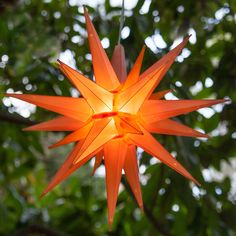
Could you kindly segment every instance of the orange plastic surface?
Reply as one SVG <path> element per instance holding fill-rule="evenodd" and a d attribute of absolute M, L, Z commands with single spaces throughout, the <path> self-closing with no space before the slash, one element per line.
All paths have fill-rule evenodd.
<path fill-rule="evenodd" d="M 64 97 L 60 96 L 45 96 L 41 95 L 21 94 L 13 94 L 9 93 L 5 96 L 13 97 L 33 104 L 43 108 L 72 118 L 77 119 L 80 121 L 86 121 L 92 115 L 92 111 L 85 99 L 81 98 Z"/>
<path fill-rule="evenodd" d="M 178 45 L 173 49 L 165 55 L 159 60 L 146 70 L 141 74 L 139 79 L 141 80 L 153 75 L 154 74 L 164 65 L 164 69 L 162 74 L 157 78 L 156 86 L 158 85 L 162 78 L 168 70 L 173 63 L 175 59 L 179 54 L 182 50 L 188 41 L 191 35 L 189 35 Z"/>
<path fill-rule="evenodd" d="M 101 148 L 96 150 L 92 153 L 91 153 L 85 158 L 81 161 L 79 162 L 75 165 L 72 164 L 79 151 L 81 147 L 81 143 L 80 142 L 76 144 L 76 145 L 70 154 L 57 172 L 53 177 L 47 186 L 44 190 L 41 195 L 41 197 L 45 196 L 46 194 L 59 184 L 69 176 L 80 167 L 83 165 L 95 155 L 96 155 L 96 153 L 100 151 Z"/>
<path fill-rule="evenodd" d="M 63 62 L 59 61 L 59 67 L 62 71 L 75 85 L 86 100 L 91 107 L 95 113 L 105 112 L 109 112 L 112 110 L 113 104 L 113 94 L 112 94 L 92 81 L 88 79 L 75 70 L 63 63 Z"/>
<path fill-rule="evenodd" d="M 181 43 L 140 75 L 145 48 L 143 48 L 128 76 L 126 76 L 125 57 L 124 48 L 119 44 L 115 49 L 111 64 L 103 48 L 85 8 L 85 17 L 96 83 L 81 74 L 59 60 L 59 67 L 79 91 L 83 98 L 16 94 L 6 94 L 10 96 L 28 102 L 57 113 L 63 116 L 27 128 L 24 130 L 74 131 L 51 147 L 55 147 L 72 142 L 77 142 L 73 150 L 43 192 L 42 197 L 94 156 L 96 157 L 93 174 L 104 158 L 105 163 L 108 209 L 108 219 L 110 226 L 113 220 L 122 170 L 124 169 L 128 182 L 140 207 L 143 207 L 136 155 L 136 147 L 138 146 L 196 184 L 199 184 L 185 168 L 174 158 L 170 154 L 150 133 L 199 137 L 208 137 L 201 133 L 168 118 L 191 112 L 203 107 L 225 102 L 223 99 L 215 100 L 160 100 L 170 89 L 156 93 L 152 93 L 187 42 L 189 35 Z"/>
<path fill-rule="evenodd" d="M 141 51 L 136 61 L 129 74 L 128 75 L 127 79 L 126 79 L 124 84 L 122 88 L 122 90 L 124 90 L 131 86 L 132 85 L 133 85 L 138 81 L 139 77 L 142 64 L 145 51 L 146 47 L 144 46 Z"/>
<path fill-rule="evenodd" d="M 76 164 L 91 153 L 93 152 L 104 145 L 104 144 L 118 135 L 114 120 L 111 118 L 106 118 L 102 119 L 94 120 L 93 125 L 88 134 L 82 143 L 81 148 L 73 163 L 74 164 Z"/>
<path fill-rule="evenodd" d="M 76 119 L 71 118 L 62 116 L 54 119 L 37 124 L 23 129 L 25 131 L 73 131 L 81 128 L 84 124 L 84 123 Z"/>
<path fill-rule="evenodd" d="M 163 134 L 172 135 L 182 136 L 197 137 L 202 137 L 206 138 L 210 137 L 208 135 L 195 130 L 190 128 L 189 127 L 182 124 L 173 120 L 167 119 L 166 120 L 162 120 L 158 121 L 155 123 L 150 123 L 144 124 L 144 127 L 151 133 Z"/>
<path fill-rule="evenodd" d="M 86 8 L 84 6 L 84 12 L 88 34 L 88 38 L 90 47 L 90 49 L 92 56 L 92 60 L 95 78 L 96 79 L 96 83 L 101 86 L 105 89 L 109 91 L 114 90 L 116 90 L 120 85 L 119 81 L 109 60 L 104 49 L 103 48 L 96 31 L 91 21 L 87 12 Z"/>
<path fill-rule="evenodd" d="M 154 93 L 150 96 L 150 100 L 156 100 L 161 99 L 167 94 L 173 90 L 171 89 L 167 89 L 169 90 L 166 90 Z"/>
<path fill-rule="evenodd" d="M 117 199 L 120 182 L 121 181 L 122 169 L 123 168 L 127 150 L 128 144 L 124 142 L 120 137 L 119 139 L 115 139 L 110 141 L 105 145 L 104 150 L 104 157 L 106 173 L 106 186 L 107 192 L 108 214 L 108 222 L 110 226 L 113 222 L 113 218 L 115 210 Z"/>
<path fill-rule="evenodd" d="M 143 135 L 128 134 L 128 137 L 132 140 L 134 144 L 142 148 L 151 155 L 157 158 L 162 162 L 176 171 L 185 177 L 192 181 L 198 185 L 200 185 L 198 181 L 192 177 L 192 176 L 175 158 L 171 156 L 171 155 L 154 137 L 148 132 L 143 128 L 141 128 L 143 133 Z"/>
<path fill-rule="evenodd" d="M 97 153 L 95 157 L 95 161 L 92 173 L 93 176 L 94 174 L 97 169 L 101 164 L 104 156 L 104 152 L 103 149 Z"/>
<path fill-rule="evenodd" d="M 140 208 L 143 209 L 143 206 L 142 195 L 139 180 L 139 171 L 136 154 L 136 149 L 135 145 L 129 145 L 127 151 L 125 160 L 124 165 L 124 169 L 127 180 L 129 184 L 137 202 Z"/>
<path fill-rule="evenodd" d="M 137 83 L 125 90 L 120 93 L 119 102 L 119 111 L 127 113 L 136 114 L 138 114 L 137 113 L 144 102 L 144 101 L 148 99 L 154 89 L 155 89 L 156 79 L 157 78 L 162 74 L 164 67 L 161 67 L 151 78 L 147 77 L 144 79 L 138 81 Z"/>
<path fill-rule="evenodd" d="M 124 83 L 126 80 L 127 74 L 126 67 L 125 54 L 124 47 L 120 44 L 118 45 L 116 45 L 112 56 L 111 61 L 112 67 L 113 67 L 116 74 L 120 82 L 120 83 Z"/>
<path fill-rule="evenodd" d="M 153 123 L 157 121 L 173 117 L 191 112 L 197 110 L 201 108 L 206 107 L 220 103 L 223 103 L 227 100 L 221 99 L 217 99 L 219 100 L 149 100 L 144 103 L 142 107 L 141 106 L 140 116 L 145 122 L 146 123 Z"/>
<path fill-rule="evenodd" d="M 93 122 L 88 122 L 88 123 L 84 125 L 72 133 L 71 133 L 65 137 L 61 140 L 54 144 L 50 146 L 49 147 L 49 148 L 53 148 L 68 144 L 69 143 L 78 141 L 85 138 L 88 134 L 91 129 L 92 125 L 93 127 Z"/>

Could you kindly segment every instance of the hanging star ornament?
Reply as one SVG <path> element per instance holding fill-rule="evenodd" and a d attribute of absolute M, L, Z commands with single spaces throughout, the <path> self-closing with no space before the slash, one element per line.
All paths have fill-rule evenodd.
<path fill-rule="evenodd" d="M 139 147 L 199 186 L 197 181 L 150 133 L 197 137 L 206 137 L 208 136 L 175 121 L 170 118 L 191 112 L 201 108 L 225 102 L 225 99 L 213 100 L 164 100 L 160 99 L 170 90 L 152 93 L 157 86 L 187 42 L 190 36 L 186 37 L 181 43 L 140 75 L 140 71 L 144 54 L 145 48 L 142 49 L 133 67 L 127 77 L 125 64 L 124 49 L 120 44 L 116 46 L 114 53 L 110 62 L 102 46 L 98 36 L 85 8 L 84 11 L 92 59 L 95 82 L 87 78 L 58 59 L 59 68 L 64 74 L 80 92 L 81 97 L 77 98 L 57 96 L 48 96 L 21 94 L 7 94 L 7 95 L 33 104 L 62 115 L 54 119 L 26 128 L 27 131 L 39 130 L 48 131 L 71 131 L 71 133 L 61 140 L 50 147 L 52 148 L 75 142 L 75 147 L 42 193 L 43 196 L 85 163 L 95 156 L 94 172 L 104 159 L 106 174 L 106 183 L 108 210 L 108 223 L 112 223 L 123 169 L 139 207 L 143 208 L 136 153 L 136 148 Z"/>

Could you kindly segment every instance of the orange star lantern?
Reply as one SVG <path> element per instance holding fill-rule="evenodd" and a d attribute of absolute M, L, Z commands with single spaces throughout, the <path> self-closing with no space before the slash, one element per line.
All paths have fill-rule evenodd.
<path fill-rule="evenodd" d="M 41 195 L 43 196 L 94 156 L 96 157 L 93 173 L 103 160 L 105 164 L 108 211 L 108 220 L 110 225 L 112 224 L 118 193 L 119 186 L 123 169 L 140 209 L 143 205 L 139 180 L 138 167 L 136 155 L 136 146 L 140 147 L 150 154 L 188 179 L 199 185 L 197 181 L 150 133 L 199 137 L 207 137 L 207 135 L 194 130 L 169 118 L 226 101 L 222 99 L 218 100 L 160 100 L 169 90 L 156 93 L 152 93 L 189 39 L 189 35 L 176 47 L 140 75 L 140 71 L 144 54 L 145 48 L 142 49 L 130 73 L 126 75 L 124 51 L 121 45 L 116 46 L 111 62 L 109 60 L 85 8 L 84 11 L 96 83 L 92 81 L 59 60 L 59 68 L 81 93 L 82 98 L 17 94 L 6 94 L 12 97 L 17 98 L 62 115 L 54 119 L 26 128 L 27 131 L 37 130 L 52 131 L 72 131 L 69 135 L 50 147 L 56 147 L 76 141 L 75 147 Z"/>

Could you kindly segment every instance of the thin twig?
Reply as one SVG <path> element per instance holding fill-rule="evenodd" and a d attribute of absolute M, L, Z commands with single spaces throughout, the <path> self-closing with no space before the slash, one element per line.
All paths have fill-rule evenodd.
<path fill-rule="evenodd" d="M 20 124 L 29 125 L 33 125 L 37 123 L 35 122 L 30 120 L 22 117 L 19 115 L 15 114 L 11 114 L 7 112 L 0 111 L 0 121 L 3 121 L 11 123 Z"/>

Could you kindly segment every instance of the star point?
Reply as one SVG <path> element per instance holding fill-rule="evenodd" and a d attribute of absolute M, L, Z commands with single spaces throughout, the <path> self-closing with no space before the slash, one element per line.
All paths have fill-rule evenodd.
<path fill-rule="evenodd" d="M 187 42 L 190 36 L 188 36 L 176 47 L 140 75 L 140 72 L 145 50 L 143 47 L 130 73 L 126 76 L 124 52 L 122 46 L 118 45 L 113 56 L 111 64 L 103 48 L 93 25 L 84 6 L 85 16 L 95 78 L 95 83 L 58 59 L 59 68 L 78 90 L 82 94 L 81 98 L 18 94 L 6 94 L 8 96 L 23 100 L 59 114 L 57 118 L 26 128 L 26 131 L 40 130 L 49 131 L 72 131 L 66 137 L 49 147 L 53 148 L 73 142 L 77 144 L 41 195 L 44 196 L 62 181 L 93 157 L 97 156 L 92 175 L 104 159 L 105 164 L 108 210 L 108 220 L 110 225 L 112 224 L 118 195 L 119 186 L 123 169 L 139 207 L 143 208 L 142 194 L 139 182 L 138 165 L 136 155 L 136 146 L 141 147 L 148 153 L 196 184 L 201 185 L 150 133 L 199 137 L 206 137 L 208 136 L 170 119 L 176 116 L 188 113 L 207 106 L 225 102 L 223 99 L 213 100 L 163 100 L 163 96 L 172 90 L 167 90 L 156 93 L 153 92 Z"/>

